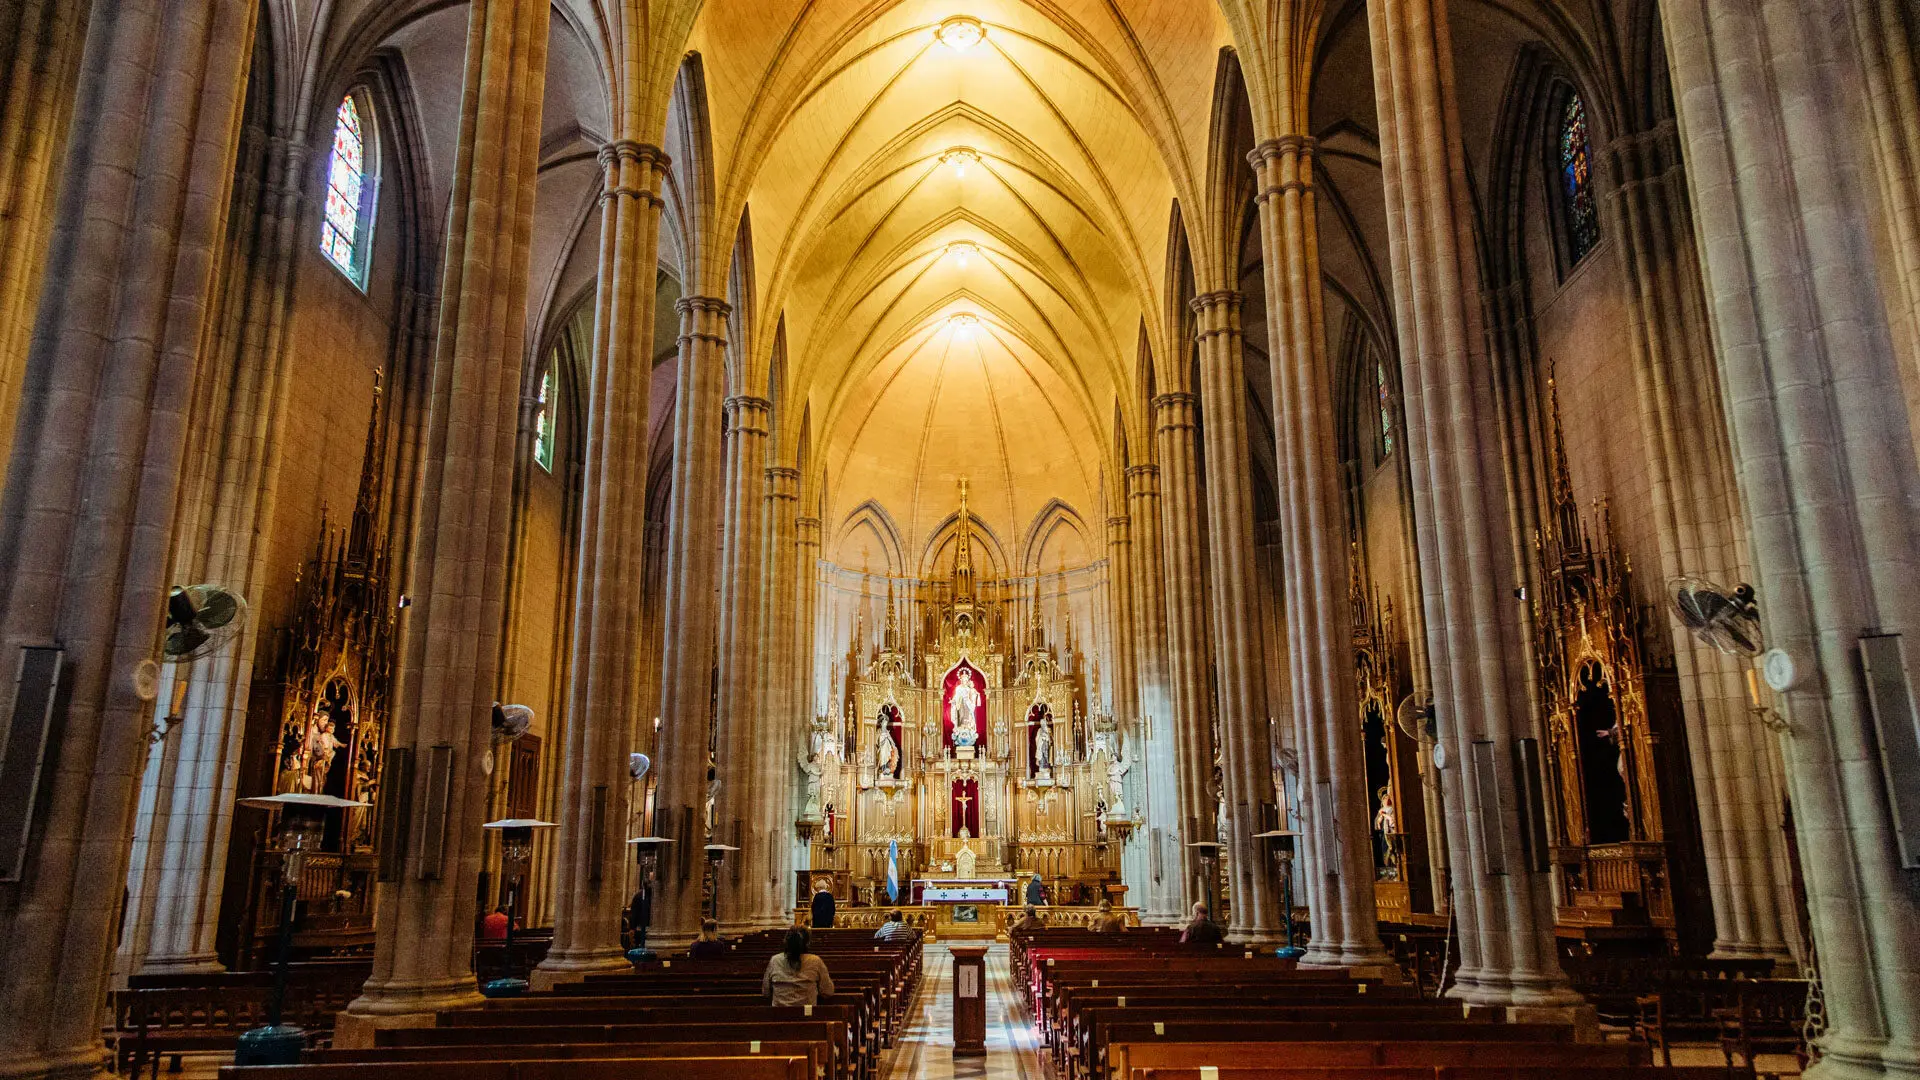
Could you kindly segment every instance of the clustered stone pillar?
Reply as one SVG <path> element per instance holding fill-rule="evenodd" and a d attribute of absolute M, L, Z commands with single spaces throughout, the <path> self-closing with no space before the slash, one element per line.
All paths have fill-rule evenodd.
<path fill-rule="evenodd" d="M 1201 886 L 1192 899 L 1203 899 L 1212 894 L 1212 883 L 1201 883 L 1202 864 L 1183 843 L 1214 840 L 1216 808 L 1208 790 L 1214 753 L 1210 716 L 1210 660 L 1206 621 L 1206 569 L 1202 555 L 1201 514 L 1196 438 L 1198 399 L 1190 392 L 1168 392 L 1153 399 L 1162 494 L 1163 564 L 1158 580 L 1164 584 L 1168 663 L 1169 723 L 1177 750 L 1180 847 L 1175 856 L 1181 871 L 1183 892 Z"/>
<path fill-rule="evenodd" d="M 1920 472 L 1902 386 L 1915 359 L 1895 348 L 1890 313 L 1906 306 L 1882 259 L 1896 205 L 1870 179 L 1873 145 L 1859 133 L 1876 42 L 1871 25 L 1813 6 L 1754 0 L 1663 0 L 1661 7 L 1684 146 L 1704 283 L 1768 644 L 1785 652 L 1796 669 L 1782 696 L 1788 778 L 1828 1023 L 1815 1072 L 1824 1077 L 1914 1076 L 1920 1029 L 1920 908 L 1910 871 L 1901 870 L 1872 712 L 1856 646 L 1865 632 L 1888 634 L 1920 635 Z"/>
<path fill-rule="evenodd" d="M 240 0 L 120 0 L 94 4 L 79 73 L 74 125 L 47 245 L 46 280 L 62 283 L 42 296 L 19 385 L 21 423 L 15 427 L 0 518 L 10 524 L 0 541 L 0 668 L 11 686 L 26 647 L 60 646 L 65 711 L 50 733 L 41 777 L 44 814 L 29 837 L 20 881 L 0 884 L 0 939 L 6 942 L 6 977 L 0 981 L 0 1075 L 15 1077 L 92 1076 L 105 1061 L 99 1023 L 152 704 L 135 693 L 135 668 L 153 656 L 165 604 L 170 540 L 184 473 L 190 403 L 209 328 L 225 241 L 257 6 Z"/>
<path fill-rule="evenodd" d="M 1615 182 L 1609 219 L 1627 278 L 1628 335 L 1640 402 L 1662 578 L 1697 577 L 1729 587 L 1751 577 L 1739 535 L 1743 527 L 1712 354 L 1676 125 L 1670 120 L 1649 131 L 1614 140 L 1607 156 Z M 1797 936 L 1780 798 L 1783 783 L 1774 738 L 1750 712 L 1745 662 L 1703 644 L 1674 619 L 1672 629 L 1715 928 L 1715 955 L 1790 960 Z"/>
<path fill-rule="evenodd" d="M 1485 353 L 1472 223 L 1475 219 L 1460 139 L 1444 0 L 1376 0 L 1368 9 L 1407 425 L 1428 641 L 1441 742 L 1449 759 L 1444 773 L 1454 909 L 1462 953 L 1454 993 L 1466 1001 L 1526 1010 L 1562 1010 L 1580 1004 L 1557 961 L 1552 893 L 1542 851 L 1526 857 L 1515 779 L 1517 740 L 1536 737 L 1526 693 L 1525 650 L 1514 591 L 1522 577 L 1513 560 L 1513 518 L 1504 483 L 1499 417 Z"/>
<path fill-rule="evenodd" d="M 665 600 L 656 796 L 656 833 L 675 841 L 665 852 L 653 909 L 653 940 L 668 949 L 687 943 L 697 932 L 701 915 L 709 734 L 716 633 L 716 603 L 720 517 L 721 446 L 729 304 L 720 298 L 694 295 L 679 299 L 680 328 Z M 716 830 L 726 829 L 725 821 L 715 821 Z"/>
<path fill-rule="evenodd" d="M 1166 658 L 1168 642 L 1158 465 L 1140 464 L 1127 467 L 1126 479 L 1133 542 L 1130 548 L 1135 650 L 1139 675 L 1143 754 L 1139 764 L 1145 794 L 1138 812 L 1143 820 L 1148 863 L 1145 896 L 1137 900 L 1143 923 L 1165 925 L 1178 923 L 1184 915 L 1183 836 L 1179 783 L 1177 726 L 1172 709 Z"/>
<path fill-rule="evenodd" d="M 625 899 L 628 760 L 641 706 L 637 668 L 644 639 L 641 630 L 652 338 L 656 317 L 656 263 L 666 155 L 655 146 L 622 139 L 602 148 L 601 235 L 593 343 L 587 378 L 584 460 L 562 779 L 559 796 L 553 944 L 534 976 L 540 984 L 626 966 L 620 939 L 620 915 Z"/>
<path fill-rule="evenodd" d="M 757 743 L 766 794 L 753 813 L 763 824 L 770 847 L 769 893 L 766 899 L 765 924 L 770 927 L 787 926 L 793 890 L 793 799 L 795 764 L 804 736 L 806 711 L 800 691 L 800 665 L 808 660 L 799 650 L 802 634 L 799 621 L 808 609 L 799 602 L 801 573 L 797 519 L 801 474 L 796 468 L 771 465 L 765 469 L 765 493 L 769 543 L 765 556 L 769 585 L 763 597 L 762 624 L 766 629 L 767 650 L 764 659 L 765 734 Z"/>
<path fill-rule="evenodd" d="M 1345 518 L 1335 435 L 1331 366 L 1327 356 L 1314 187 L 1314 143 L 1307 137 L 1292 135 L 1262 142 L 1248 157 L 1256 170 L 1269 330 L 1279 480 L 1280 534 L 1294 731 L 1300 743 L 1307 901 L 1312 916 L 1306 963 L 1379 966 L 1389 960 L 1378 938 L 1366 787 L 1353 656 Z"/>
<path fill-rule="evenodd" d="M 513 511 L 512 488 L 525 319 L 502 312 L 521 312 L 527 292 L 550 7 L 539 0 L 493 0 L 473 4 L 469 18 L 460 147 L 454 174 L 416 532 L 400 628 L 402 647 L 389 746 L 413 751 L 412 824 L 395 876 L 380 883 L 375 908 L 376 943 L 373 975 L 336 1025 L 339 1045 L 370 1045 L 374 1027 L 429 1022 L 433 1011 L 477 1002 L 471 963 L 488 782 L 491 702 L 498 669 Z M 441 802 L 446 810 L 436 823 L 428 810 Z"/>
<path fill-rule="evenodd" d="M 1242 294 L 1217 290 L 1194 298 L 1208 472 L 1206 494 L 1215 658 L 1214 676 L 1218 697 L 1228 848 L 1223 851 L 1231 873 L 1231 932 L 1234 938 L 1263 944 L 1278 940 L 1271 868 L 1261 843 L 1251 838 L 1262 829 L 1262 805 L 1272 793 L 1268 723 L 1260 677 L 1265 668 L 1258 614 L 1254 606 L 1255 585 L 1251 467 L 1247 458 L 1246 401 L 1240 313 Z"/>
<path fill-rule="evenodd" d="M 1112 662 L 1105 681 L 1112 694 L 1112 712 L 1123 731 L 1132 732 L 1138 720 L 1138 682 L 1135 668 L 1132 631 L 1131 568 L 1131 529 L 1129 519 L 1121 512 L 1107 517 L 1107 575 L 1106 586 Z M 1126 498 L 1122 481 L 1122 488 L 1112 499 L 1120 510 L 1125 510 Z"/>
<path fill-rule="evenodd" d="M 308 157 L 298 140 L 268 139 L 257 121 L 248 124 L 243 137 L 226 263 L 230 285 L 192 408 L 216 452 L 190 457 L 172 576 L 175 582 L 217 582 L 253 598 L 267 576 L 286 422 L 285 403 L 291 383 L 287 331 L 297 230 L 307 204 L 299 191 Z M 169 672 L 154 707 L 156 725 L 169 725 L 168 736 L 155 749 L 143 779 L 119 969 L 124 972 L 207 972 L 219 970 L 215 942 L 235 800 L 255 793 L 236 790 L 260 625 L 248 619 L 231 647 Z M 187 683 L 177 729 L 168 721 L 179 680 Z"/>
<path fill-rule="evenodd" d="M 770 900 L 766 887 L 770 853 L 775 836 L 768 811 L 765 745 L 769 740 L 759 719 L 765 704 L 760 695 L 762 630 L 760 621 L 765 539 L 763 532 L 767 453 L 772 403 L 763 397 L 738 395 L 725 399 L 726 426 L 724 540 L 718 668 L 716 840 L 742 849 L 729 854 L 719 890 L 724 932 L 732 934 L 762 927 Z"/>

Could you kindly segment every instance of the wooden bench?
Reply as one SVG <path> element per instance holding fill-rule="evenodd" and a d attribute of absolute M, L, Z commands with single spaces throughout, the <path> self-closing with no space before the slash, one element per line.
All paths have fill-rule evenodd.
<path fill-rule="evenodd" d="M 819 1040 L 750 1040 L 693 1042 L 564 1044 L 544 1043 L 495 1045 L 484 1048 L 487 1060 L 635 1059 L 767 1056 L 805 1056 L 813 1064 L 808 1075 L 821 1078 L 830 1075 L 835 1057 L 831 1041 Z M 419 1046 L 345 1049 L 317 1048 L 307 1052 L 302 1061 L 315 1064 L 398 1063 L 468 1061 L 477 1055 L 469 1046 Z"/>
<path fill-rule="evenodd" d="M 834 1049 L 830 1076 L 853 1078 L 860 1075 L 845 1023 L 823 1020 L 790 1021 L 712 1022 L 662 1024 L 544 1025 L 531 1028 L 504 1024 L 484 1027 L 391 1028 L 376 1033 L 376 1048 L 403 1047 L 460 1047 L 477 1050 L 476 1057 L 491 1057 L 497 1048 L 533 1043 L 582 1045 L 593 1044 L 808 1041 L 828 1043 Z"/>
<path fill-rule="evenodd" d="M 224 1066 L 220 1071 L 221 1080 L 633 1080 L 640 1071 L 634 1059 L 599 1059 L 569 1058 L 554 1060 L 472 1060 L 452 1062 L 402 1062 L 307 1064 L 288 1066 Z M 808 1057 L 766 1055 L 716 1058 L 646 1058 L 645 1070 L 670 1075 L 676 1080 L 811 1080 Z"/>
<path fill-rule="evenodd" d="M 1381 1067 L 1463 1067 L 1488 1065 L 1542 1067 L 1582 1065 L 1621 1067 L 1648 1065 L 1649 1059 L 1645 1046 L 1628 1043 L 1581 1044 L 1564 1042 L 1425 1041 L 1251 1042 L 1160 1042 L 1137 1044 L 1130 1051 L 1134 1073 L 1144 1068 L 1201 1066 L 1242 1069 L 1266 1068 L 1283 1061 L 1289 1066 L 1335 1070 Z"/>
<path fill-rule="evenodd" d="M 265 1024 L 270 988 L 262 986 L 205 986 L 184 988 L 115 990 L 111 996 L 113 1026 L 107 1037 L 119 1075 L 136 1077 L 151 1063 L 153 1075 L 158 1078 L 162 1058 L 181 1053 L 233 1049 L 240 1034 Z"/>
<path fill-rule="evenodd" d="M 1571 1025 L 1494 1023 L 1467 1021 L 1447 1022 L 1368 1022 L 1318 1021 L 1225 1023 L 1206 1021 L 1169 1021 L 1146 1018 L 1106 1024 L 1093 1055 L 1081 1060 L 1075 1075 L 1096 1080 L 1130 1076 L 1130 1069 L 1144 1063 L 1136 1060 L 1137 1048 L 1146 1045 L 1174 1043 L 1395 1042 L 1572 1043 Z M 1173 1064 L 1186 1064 L 1193 1059 L 1183 1057 Z"/>
<path fill-rule="evenodd" d="M 1729 1071 L 1716 1067 L 1667 1068 L 1648 1066 L 1601 1066 L 1575 1065 L 1544 1067 L 1512 1065 L 1467 1066 L 1463 1067 L 1423 1066 L 1333 1068 L 1297 1067 L 1170 1067 L 1134 1068 L 1130 1080 L 1729 1080 Z"/>

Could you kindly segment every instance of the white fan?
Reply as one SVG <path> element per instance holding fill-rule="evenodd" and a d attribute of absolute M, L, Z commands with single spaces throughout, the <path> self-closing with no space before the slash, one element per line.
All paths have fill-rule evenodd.
<path fill-rule="evenodd" d="M 173 663 L 184 663 L 209 655 L 217 650 L 236 634 L 244 623 L 248 605 L 238 594 L 210 583 L 184 587 L 175 586 L 170 590 L 167 602 L 167 619 L 161 642 L 162 660 Z"/>
<path fill-rule="evenodd" d="M 1747 657 L 1757 656 L 1763 649 L 1760 622 L 1754 591 L 1750 585 L 1742 583 L 1730 590 L 1695 578 L 1678 578 L 1669 583 L 1673 606 L 1679 619 L 1697 639 L 1723 653 Z"/>
<path fill-rule="evenodd" d="M 492 743 L 497 746 L 514 741 L 529 730 L 534 717 L 533 710 L 528 706 L 517 704 L 503 704 L 495 702 L 492 713 Z"/>
<path fill-rule="evenodd" d="M 650 759 L 645 753 L 634 752 L 629 755 L 628 771 L 630 779 L 637 782 L 643 778 L 648 772 L 651 764 Z"/>

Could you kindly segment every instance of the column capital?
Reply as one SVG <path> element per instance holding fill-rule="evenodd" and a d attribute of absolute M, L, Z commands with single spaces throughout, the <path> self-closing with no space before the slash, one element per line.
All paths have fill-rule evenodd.
<path fill-rule="evenodd" d="M 750 395 L 737 395 L 724 398 L 723 409 L 729 434 L 766 436 L 769 432 L 769 420 L 772 406 L 770 401 L 764 398 Z"/>
<path fill-rule="evenodd" d="M 664 203 L 657 193 L 659 179 L 666 174 L 670 161 L 668 155 L 656 146 L 631 140 L 614 140 L 603 145 L 596 156 L 604 176 L 604 187 L 599 197 L 602 202 L 620 197 L 635 198 L 658 206 Z"/>
<path fill-rule="evenodd" d="M 1268 162 L 1290 156 L 1305 158 L 1310 161 L 1317 156 L 1317 140 L 1309 136 L 1297 134 L 1289 134 L 1261 141 L 1247 156 L 1248 164 L 1257 169 Z"/>
<path fill-rule="evenodd" d="M 1171 392 L 1157 395 L 1153 400 L 1157 431 L 1166 431 L 1178 429 L 1193 430 L 1199 406 L 1198 395 L 1190 392 Z"/>
<path fill-rule="evenodd" d="M 1158 465 L 1149 463 L 1129 466 L 1126 471 L 1130 496 L 1152 495 L 1157 494 L 1160 469 Z"/>
<path fill-rule="evenodd" d="M 710 296 L 690 295 L 679 298 L 676 302 L 676 310 L 683 315 L 690 313 L 710 313 L 725 317 L 731 314 L 732 308 L 730 303 L 724 299 Z"/>
<path fill-rule="evenodd" d="M 768 466 L 764 470 L 768 498 L 792 502 L 798 502 L 801 473 L 798 469 L 782 466 Z"/>
<path fill-rule="evenodd" d="M 1189 309 L 1196 313 L 1202 313 L 1225 306 L 1230 310 L 1237 311 L 1244 302 L 1244 294 L 1238 291 L 1222 289 L 1208 292 L 1196 296 L 1189 301 Z"/>

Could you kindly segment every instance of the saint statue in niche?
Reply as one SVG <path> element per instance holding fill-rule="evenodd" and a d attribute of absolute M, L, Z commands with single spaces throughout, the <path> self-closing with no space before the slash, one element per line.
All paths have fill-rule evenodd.
<path fill-rule="evenodd" d="M 963 669 L 953 691 L 949 705 L 949 719 L 951 724 L 953 744 L 958 747 L 974 747 L 979 740 L 976 712 L 982 700 L 971 673 Z"/>
<path fill-rule="evenodd" d="M 900 759 L 900 749 L 892 733 L 889 713 L 883 708 L 878 718 L 875 748 L 876 761 L 880 775 L 890 779 L 898 777 Z"/>
<path fill-rule="evenodd" d="M 1037 770 L 1048 770 L 1052 764 L 1053 748 L 1052 725 L 1049 717 L 1043 716 L 1037 725 L 1034 743 L 1034 765 Z"/>

